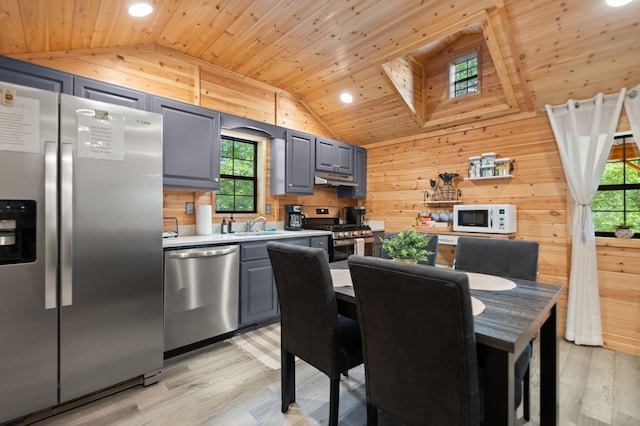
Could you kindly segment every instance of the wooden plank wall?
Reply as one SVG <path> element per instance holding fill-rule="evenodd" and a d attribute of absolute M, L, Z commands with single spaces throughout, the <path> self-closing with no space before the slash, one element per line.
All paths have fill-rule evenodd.
<path fill-rule="evenodd" d="M 269 196 L 266 184 L 264 202 L 272 204 L 273 214 L 267 217 L 271 222 L 284 219 L 284 204 L 327 205 L 342 207 L 349 205 L 366 205 L 368 220 L 384 220 L 387 231 L 396 231 L 413 226 L 417 212 L 434 209 L 423 204 L 423 191 L 427 189 L 429 180 L 444 172 L 466 174 L 468 157 L 490 151 L 515 160 L 514 179 L 480 182 L 457 180 L 465 203 L 512 203 L 518 206 L 518 238 L 540 242 L 540 281 L 567 285 L 570 248 L 568 229 L 568 191 L 557 150 L 547 117 L 543 114 L 523 113 L 506 118 L 491 119 L 368 146 L 368 181 L 366 202 L 338 199 L 334 188 L 316 188 L 314 196 L 302 197 Z M 238 115 L 327 137 L 336 136 L 295 96 L 168 49 L 154 46 L 140 46 L 131 48 L 75 50 L 17 57 L 54 68 Z M 605 346 L 640 355 L 640 290 L 638 286 L 640 248 L 635 240 L 623 244 L 614 238 L 599 242 L 598 257 L 601 285 L 601 300 Z M 201 191 L 164 190 L 164 215 L 178 217 L 179 224 L 194 224 L 195 217 L 184 214 L 184 203 L 213 204 L 215 193 Z M 566 292 L 560 304 L 560 321 L 563 329 L 566 315 Z M 442 254 L 442 258 L 452 260 L 451 252 Z M 217 224 L 222 218 L 214 214 L 213 221 Z M 267 148 L 265 155 L 267 166 L 269 153 Z M 263 171 L 268 180 L 268 167 Z"/>
<path fill-rule="evenodd" d="M 473 34 L 464 36 L 429 60 L 426 67 L 427 78 L 426 107 L 425 117 L 429 124 L 437 122 L 449 123 L 452 118 L 480 110 L 494 110 L 506 107 L 506 100 L 491 56 L 482 34 Z M 478 51 L 480 92 L 476 94 L 455 99 L 450 97 L 449 67 L 452 60 L 473 51 Z"/>
<path fill-rule="evenodd" d="M 640 354 L 640 261 L 640 249 L 637 241 L 610 239 L 612 238 L 597 238 L 597 248 L 600 294 L 603 334 L 605 346 L 628 353 Z"/>
<path fill-rule="evenodd" d="M 423 192 L 429 188 L 429 179 L 438 179 L 440 173 L 457 173 L 462 176 L 455 181 L 460 190 L 465 204 L 503 203 L 516 205 L 518 210 L 518 230 L 516 238 L 539 241 L 540 245 L 540 281 L 567 285 L 568 256 L 566 243 L 567 237 L 567 189 L 557 149 L 546 116 L 531 116 L 525 120 L 496 122 L 497 124 L 474 128 L 461 128 L 457 131 L 438 132 L 399 140 L 368 149 L 368 177 L 367 216 L 373 218 L 386 218 L 385 230 L 396 231 L 414 226 L 417 212 L 426 211 L 452 213 L 451 206 L 424 204 Z M 500 157 L 507 157 L 514 160 L 515 167 L 513 179 L 481 181 L 463 181 L 468 171 L 468 157 L 487 152 L 495 152 Z M 454 255 L 452 246 L 443 246 L 439 254 L 450 265 Z M 562 319 L 566 308 L 566 293 L 561 303 Z"/>

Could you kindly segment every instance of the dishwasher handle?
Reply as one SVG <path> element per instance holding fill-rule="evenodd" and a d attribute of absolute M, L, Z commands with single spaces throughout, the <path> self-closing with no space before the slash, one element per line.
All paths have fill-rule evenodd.
<path fill-rule="evenodd" d="M 230 248 L 203 250 L 170 253 L 169 256 L 172 259 L 181 259 L 196 258 L 217 257 L 233 253 L 237 251 L 237 247 L 230 247 Z"/>

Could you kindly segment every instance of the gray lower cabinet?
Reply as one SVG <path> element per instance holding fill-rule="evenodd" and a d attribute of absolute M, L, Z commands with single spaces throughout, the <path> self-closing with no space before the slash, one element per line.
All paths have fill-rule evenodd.
<path fill-rule="evenodd" d="M 163 186 L 171 188 L 205 190 L 210 191 L 220 189 L 220 114 L 215 111 L 194 105 L 159 97 L 153 97 L 151 111 L 163 114 Z"/>
<path fill-rule="evenodd" d="M 313 236 L 315 237 L 310 237 L 310 246 L 316 248 L 320 248 L 324 250 L 328 253 L 328 247 L 329 241 L 328 243 L 329 237 L 327 236 Z"/>
<path fill-rule="evenodd" d="M 354 182 L 358 185 L 354 187 L 338 187 L 338 198 L 366 198 L 367 163 L 367 149 L 360 147 L 354 147 Z"/>
<path fill-rule="evenodd" d="M 312 195 L 314 188 L 315 144 L 316 137 L 305 133 L 287 130 L 285 134 L 285 140 L 276 138 L 271 141 L 271 165 L 270 169 L 271 177 L 271 195 L 291 194 L 306 195 Z"/>
<path fill-rule="evenodd" d="M 275 320 L 279 315 L 279 308 L 277 292 L 272 270 L 266 247 L 266 241 L 255 241 L 240 244 L 241 249 L 240 256 L 240 304 L 239 328 L 243 328 L 254 324 L 263 323 Z M 310 246 L 312 239 L 317 246 L 327 246 L 329 237 L 299 237 L 295 238 L 276 240 L 285 243 L 306 246 Z M 325 239 L 323 243 L 316 238 Z"/>
<path fill-rule="evenodd" d="M 365 255 L 370 256 L 377 257 L 381 257 L 382 243 L 380 239 L 384 238 L 385 232 L 383 231 L 375 231 L 372 235 L 374 239 L 373 243 L 371 245 L 371 252 L 365 252 Z"/>
<path fill-rule="evenodd" d="M 34 64 L 7 57 L 0 56 L 0 81 L 61 93 L 73 94 L 73 83 L 74 75 Z"/>
<path fill-rule="evenodd" d="M 142 110 L 149 110 L 149 95 L 143 92 L 83 77 L 74 77 L 74 95 L 85 98 Z"/>

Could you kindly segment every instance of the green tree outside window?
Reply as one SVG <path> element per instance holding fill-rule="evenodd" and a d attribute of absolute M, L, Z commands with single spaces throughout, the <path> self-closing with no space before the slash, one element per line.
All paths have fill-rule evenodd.
<path fill-rule="evenodd" d="M 232 213 L 256 213 L 257 179 L 257 146 L 256 142 L 231 137 L 223 136 L 221 141 L 220 156 L 220 189 L 216 196 L 216 212 L 221 213 L 225 212 Z"/>
<path fill-rule="evenodd" d="M 640 150 L 630 134 L 616 137 L 603 173 L 598 190 L 591 203 L 594 228 L 597 236 L 613 236 L 616 229 L 621 226 L 626 226 L 634 230 L 637 238 L 640 233 Z"/>

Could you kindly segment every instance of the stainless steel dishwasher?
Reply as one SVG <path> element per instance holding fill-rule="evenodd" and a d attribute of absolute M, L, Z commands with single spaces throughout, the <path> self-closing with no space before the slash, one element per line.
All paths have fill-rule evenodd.
<path fill-rule="evenodd" d="M 238 326 L 239 296 L 239 246 L 234 245 L 196 248 L 165 251 L 164 264 L 164 350 L 168 351 L 236 330 Z"/>

